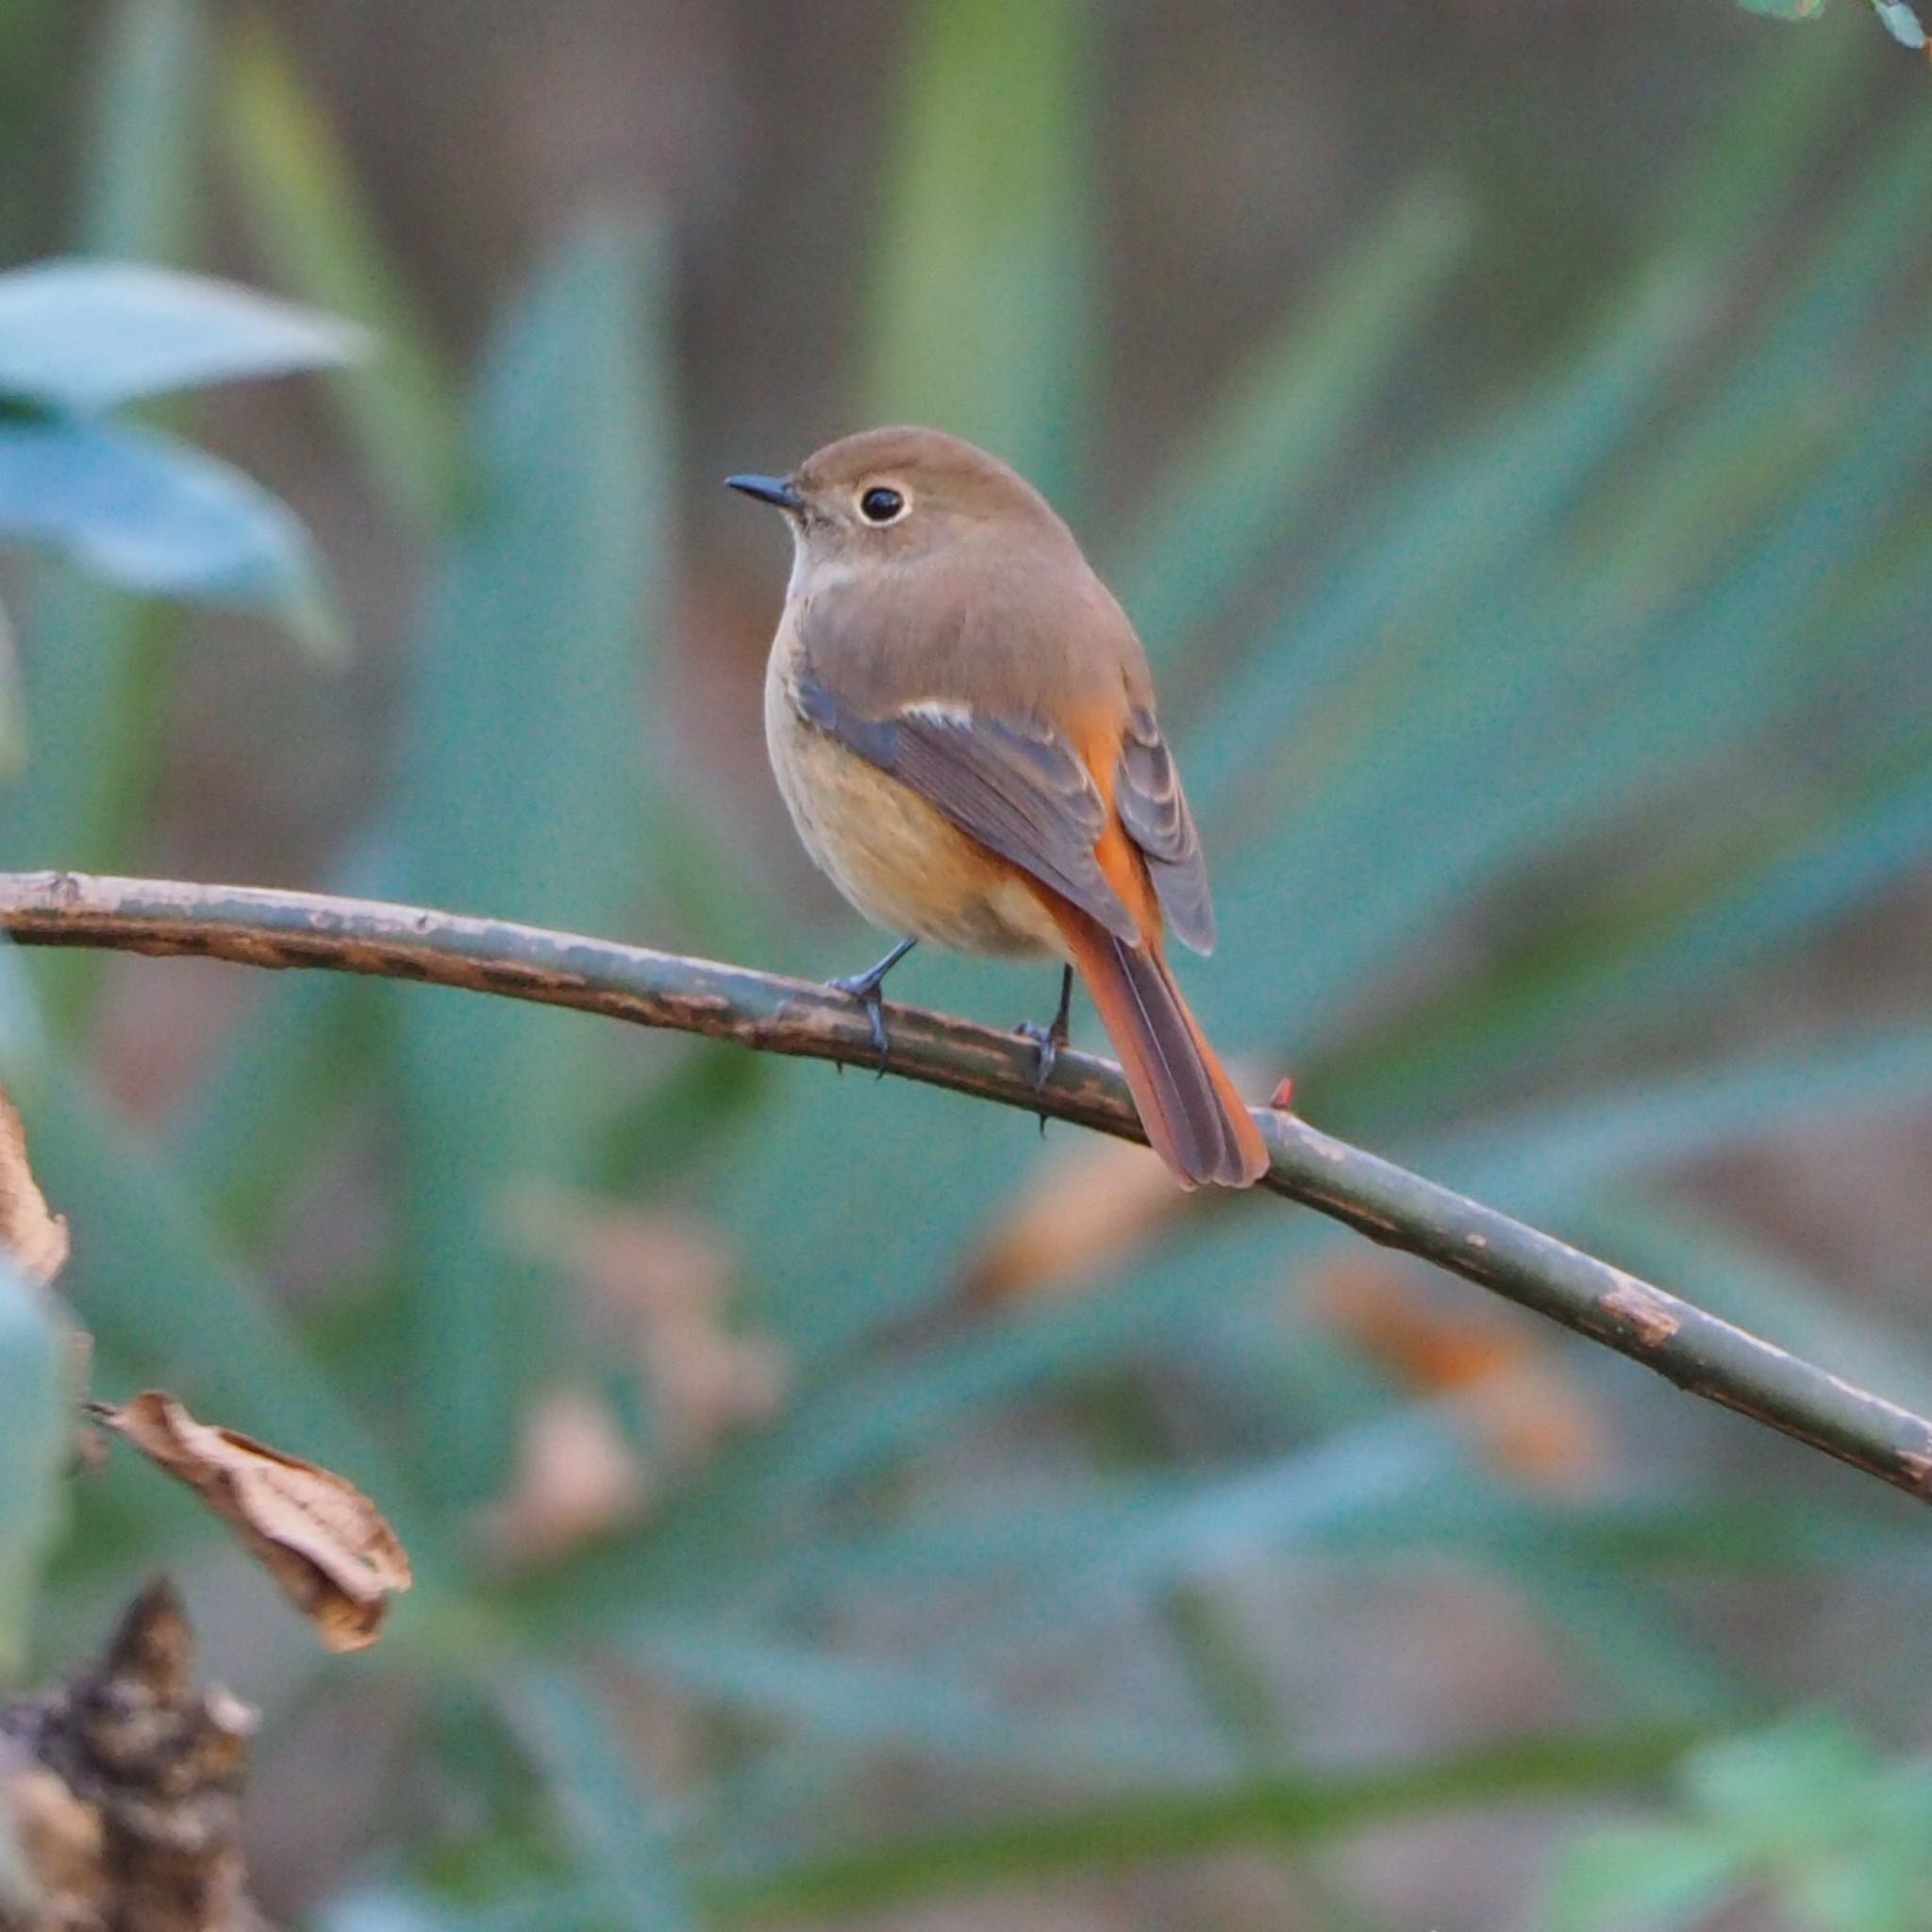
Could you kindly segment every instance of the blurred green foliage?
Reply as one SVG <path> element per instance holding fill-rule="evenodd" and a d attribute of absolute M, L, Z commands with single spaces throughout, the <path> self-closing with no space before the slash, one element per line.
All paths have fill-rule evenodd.
<path fill-rule="evenodd" d="M 1932 1766 L 1923 1761 L 1881 1762 L 1850 1725 L 1814 1718 L 1701 1748 L 1688 1756 L 1678 1774 L 1689 1814 L 1681 1821 L 1629 1826 L 1590 1835 L 1567 1852 L 1555 1877 L 1551 1904 L 1552 1932 L 1591 1932 L 1607 1924 L 1661 1931 L 1701 1924 L 1713 1909 L 1741 1893 L 1779 1903 L 1795 1924 L 1820 1932 L 1909 1932 L 1923 1924 L 1932 1890 Z"/>
<path fill-rule="evenodd" d="M 1870 0 L 1870 6 L 1887 30 L 1900 44 L 1918 52 L 1927 49 L 1927 33 L 1914 7 L 1906 0 Z M 1747 10 L 1791 19 L 1812 19 L 1821 13 L 1825 0 L 1738 0 Z"/>
<path fill-rule="evenodd" d="M 1880 1574 L 1923 1593 L 1928 1572 L 1902 1502 L 1678 1408 L 1623 1367 L 1552 1349 L 1559 1394 L 1634 1448 L 1576 1498 L 1499 1468 L 1470 1415 L 1322 1314 L 1352 1242 L 1275 1203 L 1197 1204 L 1091 1261 L 1090 1290 L 957 1319 L 958 1288 L 1041 1174 L 1107 1211 L 1116 1169 L 992 1108 L 425 989 L 292 976 L 265 985 L 164 1132 L 141 1131 L 100 1083 L 101 982 L 34 966 L 48 1034 L 13 1010 L 6 1055 L 48 1194 L 77 1230 L 70 1291 L 109 1393 L 151 1384 L 363 1483 L 409 1541 L 422 1583 L 355 1678 L 268 1636 L 255 1645 L 268 1757 L 300 1750 L 306 1714 L 375 1683 L 403 1732 L 380 1784 L 378 1844 L 319 1918 L 337 1932 L 438 1926 L 685 1926 L 874 1906 L 1238 1841 L 1274 1845 L 1328 1924 L 1369 1924 L 1332 1851 L 1356 1831 L 1454 1810 L 1643 1791 L 1690 1746 L 1690 1822 L 1579 1844 L 1556 1878 L 1553 1928 L 1698 1908 L 1768 1876 L 1833 1930 L 1897 1924 L 1842 1890 L 1845 1857 L 1910 1817 L 1914 1774 L 1858 1757 L 1844 1811 L 1765 1861 L 1767 1820 L 1846 1739 L 1797 1727 L 1723 1744 L 1788 1693 L 1691 1612 L 1685 1590 Z M 1922 334 L 1932 136 L 1878 126 L 1797 206 L 1859 79 L 1863 40 L 1829 29 L 1776 46 L 1688 177 L 1670 183 L 1649 247 L 1561 352 L 1448 423 L 1400 414 L 1405 373 L 1484 240 L 1481 206 L 1454 182 L 1417 181 L 1278 319 L 1120 531 L 1093 534 L 1170 680 L 1172 723 L 1214 857 L 1225 944 L 1190 990 L 1260 1091 L 1288 1065 L 1309 1114 L 1681 1286 L 1845 1372 L 1932 1390 L 1924 1354 L 1662 1185 L 1685 1161 L 1932 1099 L 1932 1015 L 1924 1009 L 1738 1031 L 1725 991 L 1879 903 L 1932 856 L 1925 448 L 1932 359 Z M 232 192 L 268 282 L 374 333 L 385 353 L 327 380 L 372 504 L 427 560 L 393 727 L 398 780 L 339 855 L 345 887 L 833 971 L 868 941 L 789 919 L 758 854 L 718 841 L 673 745 L 677 359 L 661 219 L 588 218 L 532 267 L 468 380 L 455 375 L 302 75 L 263 25 L 179 0 L 125 0 L 94 51 L 99 118 L 77 251 L 194 267 L 203 182 Z M 1104 365 L 1091 10 L 970 3 L 912 12 L 855 407 L 944 422 L 1086 502 Z M 1323 1577 L 1365 1590 L 1446 1565 L 1505 1599 L 1574 1674 L 1566 1733 L 1337 1764 L 1310 1742 L 1330 1662 L 1320 1629 L 1281 1641 L 1256 1579 Z M 139 870 L 185 633 L 176 618 L 51 567 L 25 599 L 29 761 L 0 819 L 9 861 Z M 558 1229 L 589 1196 L 642 1214 L 643 1251 L 719 1250 L 738 1284 L 730 1318 L 782 1349 L 791 1388 L 776 1420 L 693 1450 L 672 1361 L 644 1374 L 587 1310 Z M 492 1561 L 476 1508 L 508 1483 L 536 1398 L 561 1384 L 602 1398 L 654 1486 L 638 1522 L 518 1571 Z M 39 1623 L 48 1668 L 152 1565 L 198 1566 L 228 1622 L 282 1615 L 180 1501 L 122 1465 L 76 1491 Z M 24 1398 L 0 1416 L 0 1590 L 26 1573 L 48 1518 L 58 1432 Z M 983 1014 L 1042 1001 L 1008 970 L 921 958 L 904 995 Z M 374 1236 L 318 1282 L 304 1230 L 359 1158 Z M 0 1375 L 45 1398 L 47 1338 L 0 1287 Z M 152 332 L 125 327 L 72 372 L 98 403 Z M 668 1709 L 684 1741 L 675 1780 L 637 1741 Z M 909 1763 L 927 1797 L 916 1811 L 867 1799 Z"/>

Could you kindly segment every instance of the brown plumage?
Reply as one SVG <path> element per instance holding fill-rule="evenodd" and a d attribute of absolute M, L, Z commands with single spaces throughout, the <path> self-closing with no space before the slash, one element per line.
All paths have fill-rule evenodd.
<path fill-rule="evenodd" d="M 1129 622 L 1046 501 L 1006 465 L 961 441 L 924 429 L 884 429 L 851 437 L 815 453 L 791 478 L 734 477 L 734 486 L 783 507 L 794 530 L 794 567 L 766 679 L 766 736 L 778 783 L 808 851 L 860 911 L 883 927 L 967 952 L 1058 955 L 1081 974 L 1119 1055 L 1151 1142 L 1185 1184 L 1249 1185 L 1268 1165 L 1262 1137 L 1183 1001 L 1164 955 L 1167 929 L 1204 953 L 1215 938 L 1204 860 L 1173 758 L 1159 731 L 1148 662 Z"/>

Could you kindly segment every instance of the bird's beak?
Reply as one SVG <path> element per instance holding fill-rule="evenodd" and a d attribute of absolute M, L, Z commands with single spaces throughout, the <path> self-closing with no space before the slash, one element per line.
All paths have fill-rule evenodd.
<path fill-rule="evenodd" d="M 725 479 L 727 486 L 734 490 L 774 506 L 792 515 L 802 514 L 805 505 L 801 494 L 791 479 L 757 475 L 733 475 Z"/>

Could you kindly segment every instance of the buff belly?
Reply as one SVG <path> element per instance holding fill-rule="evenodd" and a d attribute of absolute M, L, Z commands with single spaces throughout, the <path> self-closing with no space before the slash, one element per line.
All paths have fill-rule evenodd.
<path fill-rule="evenodd" d="M 858 911 L 880 927 L 962 952 L 1014 956 L 1066 955 L 1057 928 L 1016 870 L 965 835 L 915 793 L 801 718 L 792 701 L 781 652 L 774 655 L 765 691 L 766 736 L 774 775 L 802 841 L 813 859 Z"/>

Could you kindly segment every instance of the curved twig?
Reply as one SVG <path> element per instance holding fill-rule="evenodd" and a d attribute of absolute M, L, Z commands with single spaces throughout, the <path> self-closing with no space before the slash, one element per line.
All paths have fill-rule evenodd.
<path fill-rule="evenodd" d="M 425 982 L 556 1005 L 792 1056 L 870 1066 L 874 1055 L 865 1013 L 849 998 L 810 982 L 580 936 L 392 904 L 237 887 L 41 873 L 0 874 L 0 926 L 23 943 L 203 955 L 266 968 L 309 967 Z M 1345 1224 L 1378 1242 L 1425 1258 L 1632 1358 L 1679 1385 L 1844 1461 L 1924 1501 L 1932 1501 L 1932 1424 L 1607 1263 L 1274 1109 L 1257 1110 L 1273 1159 L 1261 1185 Z M 889 1007 L 892 1074 L 1136 1141 L 1143 1138 L 1121 1075 L 1112 1063 L 1064 1051 L 1043 1091 L 1036 1092 L 1034 1048 L 1020 1038 L 916 1008 Z"/>

